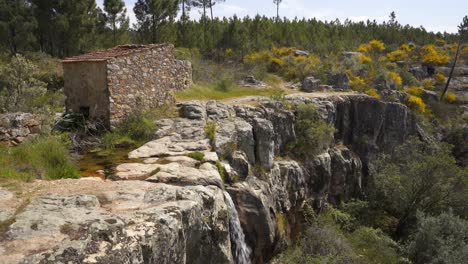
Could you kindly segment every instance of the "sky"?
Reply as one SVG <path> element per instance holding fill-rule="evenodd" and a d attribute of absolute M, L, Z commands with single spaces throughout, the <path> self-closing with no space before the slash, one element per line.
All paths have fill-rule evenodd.
<path fill-rule="evenodd" d="M 350 0 L 330 0 L 326 1 L 314 0 L 283 0 L 280 6 L 280 16 L 291 18 L 313 18 L 330 21 L 337 18 L 343 21 L 347 18 L 354 21 L 376 20 L 379 22 L 386 21 L 392 11 L 395 11 L 398 21 L 404 25 L 408 24 L 417 27 L 422 26 L 430 31 L 455 33 L 464 16 L 468 15 L 468 0 L 393 0 L 389 1 L 369 0 L 352 1 Z M 215 16 L 223 17 L 224 16 L 229 17 L 235 15 L 242 17 L 248 15 L 252 17 L 258 14 L 272 17 L 276 16 L 276 8 L 272 0 L 227 0 L 214 6 L 214 12 Z M 127 12 L 133 24 L 136 20 L 132 10 L 136 0 L 125 0 L 127 7 Z M 200 10 L 194 8 L 189 15 L 193 18 L 199 18 L 201 15 Z M 97 0 L 98 5 L 102 5 L 103 0 Z"/>

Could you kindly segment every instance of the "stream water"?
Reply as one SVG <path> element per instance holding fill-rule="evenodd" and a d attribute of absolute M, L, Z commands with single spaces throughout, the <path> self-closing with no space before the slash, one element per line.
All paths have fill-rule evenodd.
<path fill-rule="evenodd" d="M 91 151 L 83 155 L 78 159 L 77 164 L 80 171 L 81 177 L 99 177 L 105 179 L 111 176 L 115 173 L 115 168 L 120 164 L 132 162 L 139 162 L 139 160 L 130 160 L 128 157 L 128 153 L 133 149 L 125 148 L 118 148 L 111 150 L 107 150 Z"/>
<path fill-rule="evenodd" d="M 230 236 L 233 256 L 235 260 L 235 263 L 240 264 L 251 264 L 251 251 L 250 247 L 246 244 L 245 240 L 245 236 L 242 229 L 237 211 L 234 203 L 229 193 L 224 191 L 225 201 L 229 209 L 230 217 L 229 223 L 230 229 Z"/>

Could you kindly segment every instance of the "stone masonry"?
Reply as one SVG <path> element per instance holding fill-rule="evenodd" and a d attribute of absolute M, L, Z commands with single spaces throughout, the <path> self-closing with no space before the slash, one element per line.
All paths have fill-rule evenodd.
<path fill-rule="evenodd" d="M 17 145 L 25 141 L 30 140 L 40 135 L 41 131 L 43 127 L 43 118 L 37 115 L 32 114 L 28 113 L 9 113 L 5 114 L 0 114 L 0 144 L 11 145 Z"/>
<path fill-rule="evenodd" d="M 128 45 L 120 46 L 104 51 L 92 53 L 66 59 L 63 64 L 64 70 L 66 102 L 67 111 L 80 112 L 92 119 L 102 120 L 108 127 L 113 127 L 134 111 L 144 108 L 151 108 L 175 102 L 174 92 L 189 88 L 192 84 L 192 73 L 191 62 L 176 60 L 174 56 L 174 46 L 170 44 L 159 44 L 157 45 Z"/>

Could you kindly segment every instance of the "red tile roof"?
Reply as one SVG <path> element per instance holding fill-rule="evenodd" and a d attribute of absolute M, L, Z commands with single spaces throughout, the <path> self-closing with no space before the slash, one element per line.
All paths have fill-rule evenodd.
<path fill-rule="evenodd" d="M 106 50 L 94 52 L 72 57 L 64 59 L 62 62 L 73 62 L 94 61 L 105 61 L 114 58 L 128 55 L 137 53 L 151 49 L 162 47 L 170 45 L 171 44 L 152 44 L 148 45 L 122 45 L 111 48 Z"/>

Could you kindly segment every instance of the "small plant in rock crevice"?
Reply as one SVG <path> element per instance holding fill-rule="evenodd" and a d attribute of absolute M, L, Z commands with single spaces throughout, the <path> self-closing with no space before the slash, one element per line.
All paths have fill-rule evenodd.
<path fill-rule="evenodd" d="M 195 152 L 187 154 L 187 156 L 198 161 L 203 161 L 203 160 L 205 156 L 203 153 L 199 152 Z"/>
<path fill-rule="evenodd" d="M 217 124 L 214 122 L 207 122 L 205 128 L 204 127 L 204 132 L 205 132 L 207 136 L 210 141 L 211 146 L 214 148 L 215 148 L 216 140 Z"/>
<path fill-rule="evenodd" d="M 215 165 L 217 168 L 221 178 L 223 182 L 226 182 L 226 176 L 225 174 L 223 165 L 219 162 L 216 162 Z"/>

